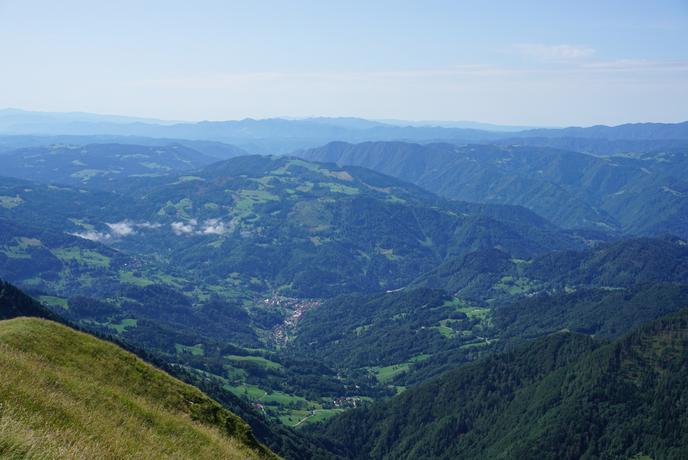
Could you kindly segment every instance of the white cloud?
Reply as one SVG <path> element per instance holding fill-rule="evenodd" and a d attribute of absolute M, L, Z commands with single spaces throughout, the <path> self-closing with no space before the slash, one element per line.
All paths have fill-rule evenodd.
<path fill-rule="evenodd" d="M 204 222 L 201 232 L 203 234 L 209 235 L 210 234 L 222 234 L 226 233 L 228 229 L 224 223 L 218 219 L 209 219 Z"/>
<path fill-rule="evenodd" d="M 104 242 L 110 239 L 111 235 L 107 233 L 92 231 L 88 231 L 84 232 L 80 232 L 70 233 L 70 235 L 85 239 L 92 241 L 100 242 Z"/>
<path fill-rule="evenodd" d="M 163 225 L 159 223 L 145 222 L 140 223 L 136 224 L 137 227 L 147 229 L 155 229 L 159 228 Z"/>
<path fill-rule="evenodd" d="M 197 222 L 194 218 L 186 223 L 181 221 L 170 223 L 171 227 L 173 231 L 176 235 L 181 235 L 194 233 L 197 223 Z"/>
<path fill-rule="evenodd" d="M 580 67 L 586 70 L 608 72 L 637 72 L 641 71 L 656 72 L 671 72 L 669 71 L 683 72 L 688 71 L 688 61 L 682 60 L 666 61 L 662 61 L 642 59 L 618 59 L 614 60 L 601 60 L 583 63 Z"/>
<path fill-rule="evenodd" d="M 177 235 L 188 235 L 192 234 L 199 235 L 220 235 L 229 232 L 233 227 L 231 223 L 228 225 L 220 219 L 215 218 L 213 219 L 206 219 L 201 225 L 196 219 L 192 219 L 186 222 L 180 221 L 174 222 L 170 224 L 173 232 Z"/>
<path fill-rule="evenodd" d="M 114 223 L 105 223 L 109 230 L 106 232 L 101 232 L 92 230 L 81 232 L 70 233 L 71 235 L 97 242 L 106 242 L 113 239 L 126 237 L 137 234 L 136 229 L 155 229 L 160 228 L 162 224 L 145 221 L 140 223 L 127 220 L 123 221 Z"/>
<path fill-rule="evenodd" d="M 105 223 L 110 228 L 111 234 L 115 237 L 124 237 L 129 236 L 135 233 L 134 225 L 127 221 L 124 221 L 116 223 Z"/>
<path fill-rule="evenodd" d="M 552 61 L 567 61 L 583 59 L 592 56 L 595 52 L 595 49 L 583 46 L 563 44 L 559 45 L 531 44 L 517 44 L 512 47 L 518 53 L 525 56 L 541 60 Z"/>
<path fill-rule="evenodd" d="M 136 222 L 126 220 L 121 222 L 111 223 L 104 223 L 109 229 L 108 232 L 89 231 L 70 233 L 71 235 L 97 242 L 104 242 L 137 234 L 137 229 L 144 229 L 148 230 L 161 228 L 162 224 L 148 221 Z M 220 235 L 230 232 L 235 226 L 234 222 L 225 223 L 219 218 L 205 219 L 202 224 L 196 219 L 191 219 L 187 221 L 178 221 L 170 223 L 170 227 L 176 235 Z"/>

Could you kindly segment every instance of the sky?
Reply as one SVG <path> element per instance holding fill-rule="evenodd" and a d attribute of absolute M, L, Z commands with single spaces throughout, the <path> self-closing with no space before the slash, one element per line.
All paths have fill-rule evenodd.
<path fill-rule="evenodd" d="M 646 121 L 673 122 L 688 120 L 688 0 L 466 1 L 457 0 L 241 1 L 177 0 L 60 1 L 0 0 L 0 106 L 45 111 L 78 111 L 180 120 L 216 120 L 289 116 L 353 116 L 377 119 L 433 120 L 467 120 L 511 125 L 548 126 L 611 124 Z"/>

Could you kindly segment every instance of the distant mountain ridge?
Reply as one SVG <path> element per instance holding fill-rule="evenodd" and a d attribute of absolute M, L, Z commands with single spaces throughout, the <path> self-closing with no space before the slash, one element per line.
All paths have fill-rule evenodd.
<path fill-rule="evenodd" d="M 170 123 L 120 117 L 111 118 L 88 114 L 58 116 L 61 114 L 36 114 L 35 120 L 31 112 L 22 112 L 18 122 L 16 112 L 5 116 L 5 122 L 0 111 L 0 133 L 9 134 L 74 135 L 119 135 L 218 141 L 233 144 L 255 153 L 280 154 L 303 148 L 309 148 L 336 140 L 352 142 L 395 140 L 422 142 L 442 141 L 458 143 L 475 142 L 492 142 L 515 137 L 523 139 L 534 137 L 571 137 L 608 140 L 622 139 L 631 140 L 679 140 L 688 141 L 688 122 L 671 124 L 650 123 L 642 124 L 628 124 L 610 127 L 600 126 L 585 128 L 542 129 L 519 131 L 512 130 L 504 131 L 486 130 L 479 124 L 459 124 L 447 122 L 413 123 L 393 120 L 389 123 L 350 117 L 318 117 L 298 119 L 271 118 L 222 121 L 203 121 L 195 123 Z"/>
<path fill-rule="evenodd" d="M 248 154 L 248 152 L 233 145 L 212 141 L 177 139 L 144 137 L 140 136 L 114 135 L 0 135 L 0 156 L 18 150 L 32 148 L 44 148 L 72 146 L 83 146 L 101 144 L 137 145 L 142 146 L 163 148 L 173 145 L 180 145 L 219 160 Z"/>
<path fill-rule="evenodd" d="M 100 114 L 84 112 L 62 112 L 32 111 L 13 108 L 0 109 L 0 131 L 11 130 L 16 126 L 29 125 L 45 125 L 63 123 L 96 122 L 120 124 L 138 123 L 159 124 L 173 124 L 179 122 L 152 118 Z"/>
<path fill-rule="evenodd" d="M 111 189 L 127 181 L 134 181 L 144 178 L 157 177 L 195 170 L 212 163 L 217 159 L 184 146 L 176 144 L 165 146 L 146 146 L 127 144 L 90 144 L 83 146 L 61 145 L 25 148 L 6 153 L 2 157 L 4 175 L 43 182 L 76 186 L 88 186 L 104 189 Z"/>
<path fill-rule="evenodd" d="M 532 129 L 521 131 L 517 136 L 530 137 L 571 137 L 592 138 L 612 140 L 618 140 L 622 139 L 631 140 L 660 140 L 683 139 L 688 138 L 688 121 L 677 123 L 630 123 L 614 126 L 598 125 L 587 127 L 572 127 L 553 129 Z"/>
<path fill-rule="evenodd" d="M 682 149 L 642 154 L 636 157 L 614 156 L 602 158 L 576 152 L 533 146 L 456 145 L 445 143 L 420 144 L 400 142 L 369 142 L 357 144 L 334 142 L 318 148 L 297 152 L 298 156 L 311 160 L 366 167 L 413 183 L 448 198 L 477 202 L 522 205 L 564 228 L 585 228 L 636 235 L 656 235 L 668 232 L 688 238 L 688 184 L 683 173 L 688 169 L 688 154 Z"/>

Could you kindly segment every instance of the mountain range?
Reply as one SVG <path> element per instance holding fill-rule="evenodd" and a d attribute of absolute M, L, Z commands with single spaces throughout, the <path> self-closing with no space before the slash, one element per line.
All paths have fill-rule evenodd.
<path fill-rule="evenodd" d="M 448 198 L 477 202 L 522 205 L 564 228 L 582 228 L 616 232 L 626 235 L 646 235 L 670 233 L 685 237 L 688 233 L 688 186 L 682 173 L 688 167 L 685 149 L 632 155 L 617 155 L 602 157 L 544 147 L 435 144 L 425 145 L 395 142 L 374 142 L 355 144 L 337 142 L 315 149 L 299 152 L 300 156 L 311 160 L 366 167 L 411 182 Z"/>
<path fill-rule="evenodd" d="M 178 123 L 121 117 L 101 116 L 93 114 L 63 114 L 19 111 L 15 110 L 0 112 L 0 133 L 8 135 L 107 135 L 216 141 L 235 145 L 252 153 L 267 154 L 283 154 L 299 149 L 315 147 L 333 141 L 361 142 L 366 141 L 392 141 L 429 142 L 445 141 L 453 143 L 482 142 L 495 142 L 515 138 L 515 142 L 526 143 L 532 138 L 538 142 L 550 138 L 565 139 L 569 142 L 580 143 L 587 140 L 593 150 L 598 143 L 626 141 L 628 146 L 641 145 L 650 140 L 656 144 L 685 146 L 688 141 L 688 122 L 671 124 L 651 123 L 612 126 L 595 126 L 587 128 L 541 129 L 527 129 L 520 131 L 500 131 L 480 129 L 490 126 L 478 125 L 474 128 L 458 127 L 454 124 L 443 122 L 432 124 L 392 121 L 386 123 L 350 117 L 333 118 L 323 117 L 299 119 L 275 118 L 220 121 L 182 122 Z"/>
<path fill-rule="evenodd" d="M 684 402 L 688 289 L 688 192 L 685 125 L 644 124 L 589 128 L 484 130 L 450 123 L 405 123 L 341 117 L 182 123 L 154 120 L 0 111 L 0 128 L 25 134 L 0 135 L 0 276 L 0 350 L 3 375 L 17 375 L 0 385 L 0 456 L 52 458 L 59 449 L 77 457 L 272 458 L 273 453 L 289 459 L 414 458 L 681 458 L 686 454 Z M 54 413 L 64 414 L 69 423 L 57 424 Z"/>

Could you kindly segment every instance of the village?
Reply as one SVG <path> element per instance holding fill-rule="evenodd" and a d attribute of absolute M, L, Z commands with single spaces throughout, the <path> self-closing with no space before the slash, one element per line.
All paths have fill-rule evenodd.
<path fill-rule="evenodd" d="M 289 335 L 294 329 L 305 312 L 320 305 L 322 301 L 313 299 L 301 299 L 284 297 L 274 294 L 271 297 L 263 299 L 262 302 L 267 306 L 283 308 L 291 312 L 283 322 L 274 328 L 272 332 L 272 339 L 275 344 L 281 346 L 286 345 L 289 340 Z"/>

